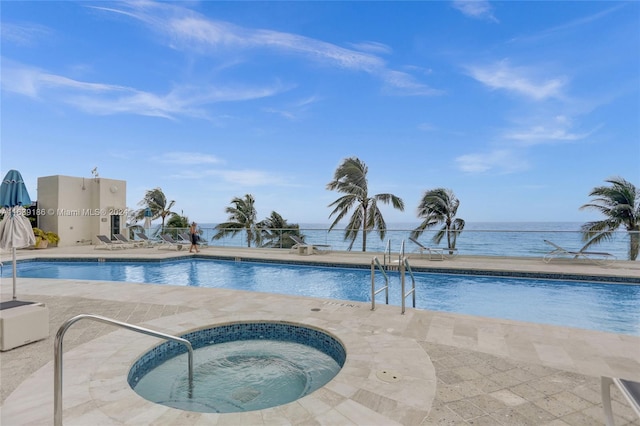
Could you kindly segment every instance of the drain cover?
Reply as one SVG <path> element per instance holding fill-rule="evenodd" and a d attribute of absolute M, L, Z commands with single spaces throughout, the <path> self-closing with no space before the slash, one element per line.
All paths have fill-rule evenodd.
<path fill-rule="evenodd" d="M 379 379 L 386 382 L 396 382 L 400 380 L 401 376 L 397 373 L 392 371 L 386 370 L 381 370 L 376 373 L 376 374 Z"/>

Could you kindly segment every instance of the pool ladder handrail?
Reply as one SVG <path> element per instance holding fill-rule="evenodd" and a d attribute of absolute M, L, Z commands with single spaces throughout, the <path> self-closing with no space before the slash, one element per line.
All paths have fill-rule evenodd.
<path fill-rule="evenodd" d="M 371 311 L 375 310 L 375 296 L 381 292 L 385 290 L 385 302 L 388 306 L 389 302 L 389 279 L 385 269 L 378 259 L 378 258 L 374 256 L 371 262 Z M 376 267 L 381 271 L 383 276 L 385 280 L 385 286 L 377 290 L 375 288 L 375 279 Z"/>
<path fill-rule="evenodd" d="M 82 319 L 89 319 L 121 327 L 129 330 L 138 332 L 155 337 L 162 338 L 183 344 L 187 347 L 188 353 L 188 369 L 189 391 L 189 397 L 192 397 L 193 383 L 193 349 L 191 344 L 188 340 L 146 328 L 126 323 L 98 315 L 88 314 L 80 314 L 65 321 L 59 328 L 55 338 L 54 347 L 54 426 L 62 426 L 62 391 L 63 365 L 62 361 L 63 349 L 63 337 L 69 327 L 73 324 Z"/>
<path fill-rule="evenodd" d="M 402 305 L 401 314 L 405 314 L 405 302 L 407 296 L 412 295 L 412 305 L 414 309 L 416 306 L 416 297 L 415 278 L 413 274 L 412 270 L 407 257 L 402 257 L 399 268 L 400 269 L 401 283 L 402 301 Z M 408 271 L 412 281 L 412 288 L 405 293 L 405 272 Z M 404 247 L 404 240 L 403 245 Z"/>

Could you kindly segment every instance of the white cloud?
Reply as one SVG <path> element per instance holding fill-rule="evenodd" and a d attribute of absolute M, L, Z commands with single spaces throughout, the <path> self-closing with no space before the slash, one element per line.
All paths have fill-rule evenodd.
<path fill-rule="evenodd" d="M 457 9 L 465 15 L 473 18 L 480 19 L 484 19 L 489 20 L 494 22 L 498 22 L 498 20 L 493 14 L 493 9 L 489 2 L 485 0 L 453 0 L 453 7 Z"/>
<path fill-rule="evenodd" d="M 30 24 L 15 24 L 8 22 L 3 22 L 0 28 L 0 35 L 3 43 L 12 43 L 19 46 L 32 46 L 51 37 L 53 33 L 50 29 L 42 25 Z"/>
<path fill-rule="evenodd" d="M 559 115 L 549 120 L 526 127 L 504 131 L 503 139 L 512 140 L 519 142 L 521 146 L 528 146 L 544 144 L 564 143 L 580 141 L 588 137 L 596 131 L 601 125 L 588 132 L 575 132 L 573 129 L 575 126 L 572 119 L 564 115 Z"/>
<path fill-rule="evenodd" d="M 214 156 L 213 155 L 195 152 L 168 152 L 161 155 L 152 157 L 151 159 L 158 162 L 165 163 L 183 165 L 212 164 L 221 163 L 221 160 Z"/>
<path fill-rule="evenodd" d="M 213 52 L 228 52 L 236 54 L 240 51 L 255 49 L 266 49 L 294 55 L 325 65 L 371 74 L 382 80 L 386 85 L 397 89 L 393 94 L 430 96 L 439 93 L 407 73 L 389 68 L 384 60 L 372 53 L 390 53 L 390 48 L 380 43 L 367 42 L 356 45 L 359 50 L 349 49 L 316 39 L 295 34 L 271 30 L 246 28 L 227 22 L 210 19 L 190 10 L 177 6 L 164 3 L 136 2 L 121 5 L 132 10 L 121 11 L 110 8 L 93 7 L 105 11 L 126 14 L 144 22 L 166 38 L 169 45 L 173 48 L 195 52 L 201 54 Z"/>
<path fill-rule="evenodd" d="M 520 158 L 516 152 L 509 150 L 501 149 L 503 150 L 496 150 L 486 153 L 478 153 L 468 154 L 460 156 L 455 159 L 456 164 L 459 170 L 469 173 L 483 173 L 491 171 L 502 174 L 511 173 L 525 170 L 529 168 L 529 163 L 525 160 Z"/>
<path fill-rule="evenodd" d="M 171 175 L 171 178 L 180 179 L 199 179 L 217 177 L 224 181 L 226 186 L 232 185 L 240 187 L 282 186 L 292 186 L 286 179 L 279 175 L 261 170 L 253 170 L 249 169 L 241 170 L 229 170 L 211 169 L 201 171 L 185 170 L 175 174 Z"/>
<path fill-rule="evenodd" d="M 503 60 L 491 65 L 485 66 L 472 66 L 468 67 L 469 74 L 476 80 L 493 89 L 500 89 L 516 93 L 538 101 L 544 100 L 550 98 L 561 98 L 567 81 L 566 77 L 542 78 L 537 76 L 540 72 L 530 68 L 511 66 L 507 60 Z"/>
<path fill-rule="evenodd" d="M 183 115 L 197 117 L 206 117 L 206 113 L 201 110 L 200 106 L 216 103 L 257 99 L 272 96 L 289 89 L 278 83 L 269 86 L 258 87 L 208 86 L 197 87 L 185 86 L 177 86 L 164 95 L 147 92 L 124 86 L 80 81 L 57 75 L 8 61 L 3 61 L 2 90 L 35 98 L 44 98 L 57 102 L 69 104 L 89 113 L 100 115 L 107 115 L 123 113 L 170 118 Z"/>
<path fill-rule="evenodd" d="M 373 53 L 378 54 L 390 54 L 394 52 L 391 47 L 385 44 L 371 41 L 366 41 L 368 42 L 352 43 L 348 44 L 355 49 L 360 51 Z"/>

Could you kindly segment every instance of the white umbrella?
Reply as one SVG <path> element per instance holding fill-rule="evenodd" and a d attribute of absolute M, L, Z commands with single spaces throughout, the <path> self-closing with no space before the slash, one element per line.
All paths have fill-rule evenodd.
<path fill-rule="evenodd" d="M 5 177 L 0 187 L 0 203 L 5 209 L 4 217 L 0 223 L 0 249 L 12 249 L 13 273 L 13 300 L 16 300 L 16 279 L 17 275 L 16 266 L 16 249 L 25 247 L 35 244 L 35 238 L 32 227 L 24 213 L 26 212 L 22 206 L 32 204 L 22 178 L 19 172 L 15 170 L 10 170 Z"/>

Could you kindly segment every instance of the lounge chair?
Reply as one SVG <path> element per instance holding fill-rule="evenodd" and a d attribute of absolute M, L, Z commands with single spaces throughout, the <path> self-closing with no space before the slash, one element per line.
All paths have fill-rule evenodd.
<path fill-rule="evenodd" d="M 140 233 L 136 233 L 136 236 L 140 239 L 136 241 L 138 241 L 144 244 L 148 247 L 151 247 L 161 243 L 161 241 L 153 240 L 154 239 L 149 239 L 146 234 L 139 232 Z"/>
<path fill-rule="evenodd" d="M 615 261 L 616 257 L 610 253 L 604 252 L 582 251 L 584 250 L 574 251 L 567 250 L 560 246 L 550 241 L 545 239 L 544 242 L 551 245 L 554 249 L 543 256 L 543 261 L 548 264 L 552 259 L 570 255 L 574 259 L 583 258 L 599 265 L 609 265 Z"/>
<path fill-rule="evenodd" d="M 636 382 L 619 378 L 603 377 L 601 379 L 601 386 L 602 402 L 605 416 L 606 426 L 615 426 L 613 415 L 611 395 L 611 386 L 614 385 L 618 388 L 624 397 L 631 406 L 636 415 L 640 418 L 640 382 Z"/>
<path fill-rule="evenodd" d="M 115 242 L 110 239 L 105 235 L 97 235 L 98 240 L 103 244 L 97 245 L 93 248 L 96 249 L 101 248 L 110 250 L 117 249 L 123 249 L 127 247 L 121 242 Z"/>
<path fill-rule="evenodd" d="M 183 233 L 178 233 L 178 236 L 179 240 L 176 240 L 180 243 L 185 244 L 191 244 L 191 239 L 189 234 L 185 232 L 181 232 Z"/>
<path fill-rule="evenodd" d="M 452 249 L 446 248 L 434 248 L 425 246 L 414 238 L 410 237 L 409 240 L 418 246 L 418 250 L 422 256 L 426 251 L 429 260 L 445 260 L 445 258 L 454 258 L 457 254 L 457 249 L 453 248 Z"/>
<path fill-rule="evenodd" d="M 117 241 L 119 241 L 126 246 L 130 248 L 135 247 L 142 247 L 143 243 L 127 239 L 123 234 L 117 233 L 119 234 L 114 234 L 114 238 L 115 237 Z"/>
<path fill-rule="evenodd" d="M 177 235 L 181 238 L 180 242 L 184 241 L 185 243 L 190 245 L 191 243 L 191 238 L 189 233 L 183 232 L 184 233 L 180 233 Z M 205 246 L 207 245 L 206 241 L 204 241 L 198 234 L 197 239 L 197 245 L 201 246 Z"/>
<path fill-rule="evenodd" d="M 178 251 L 182 250 L 182 249 L 185 244 L 185 243 L 177 241 L 170 236 L 172 235 L 166 234 L 160 236 L 162 240 L 162 244 L 158 246 L 158 249 L 175 249 Z M 191 243 L 186 243 L 189 244 Z"/>
<path fill-rule="evenodd" d="M 295 243 L 291 248 L 291 251 L 297 251 L 298 254 L 303 255 L 310 255 L 316 253 L 327 253 L 331 250 L 331 245 L 325 244 L 312 244 L 304 242 L 301 238 L 295 235 L 290 235 L 291 240 Z"/>

